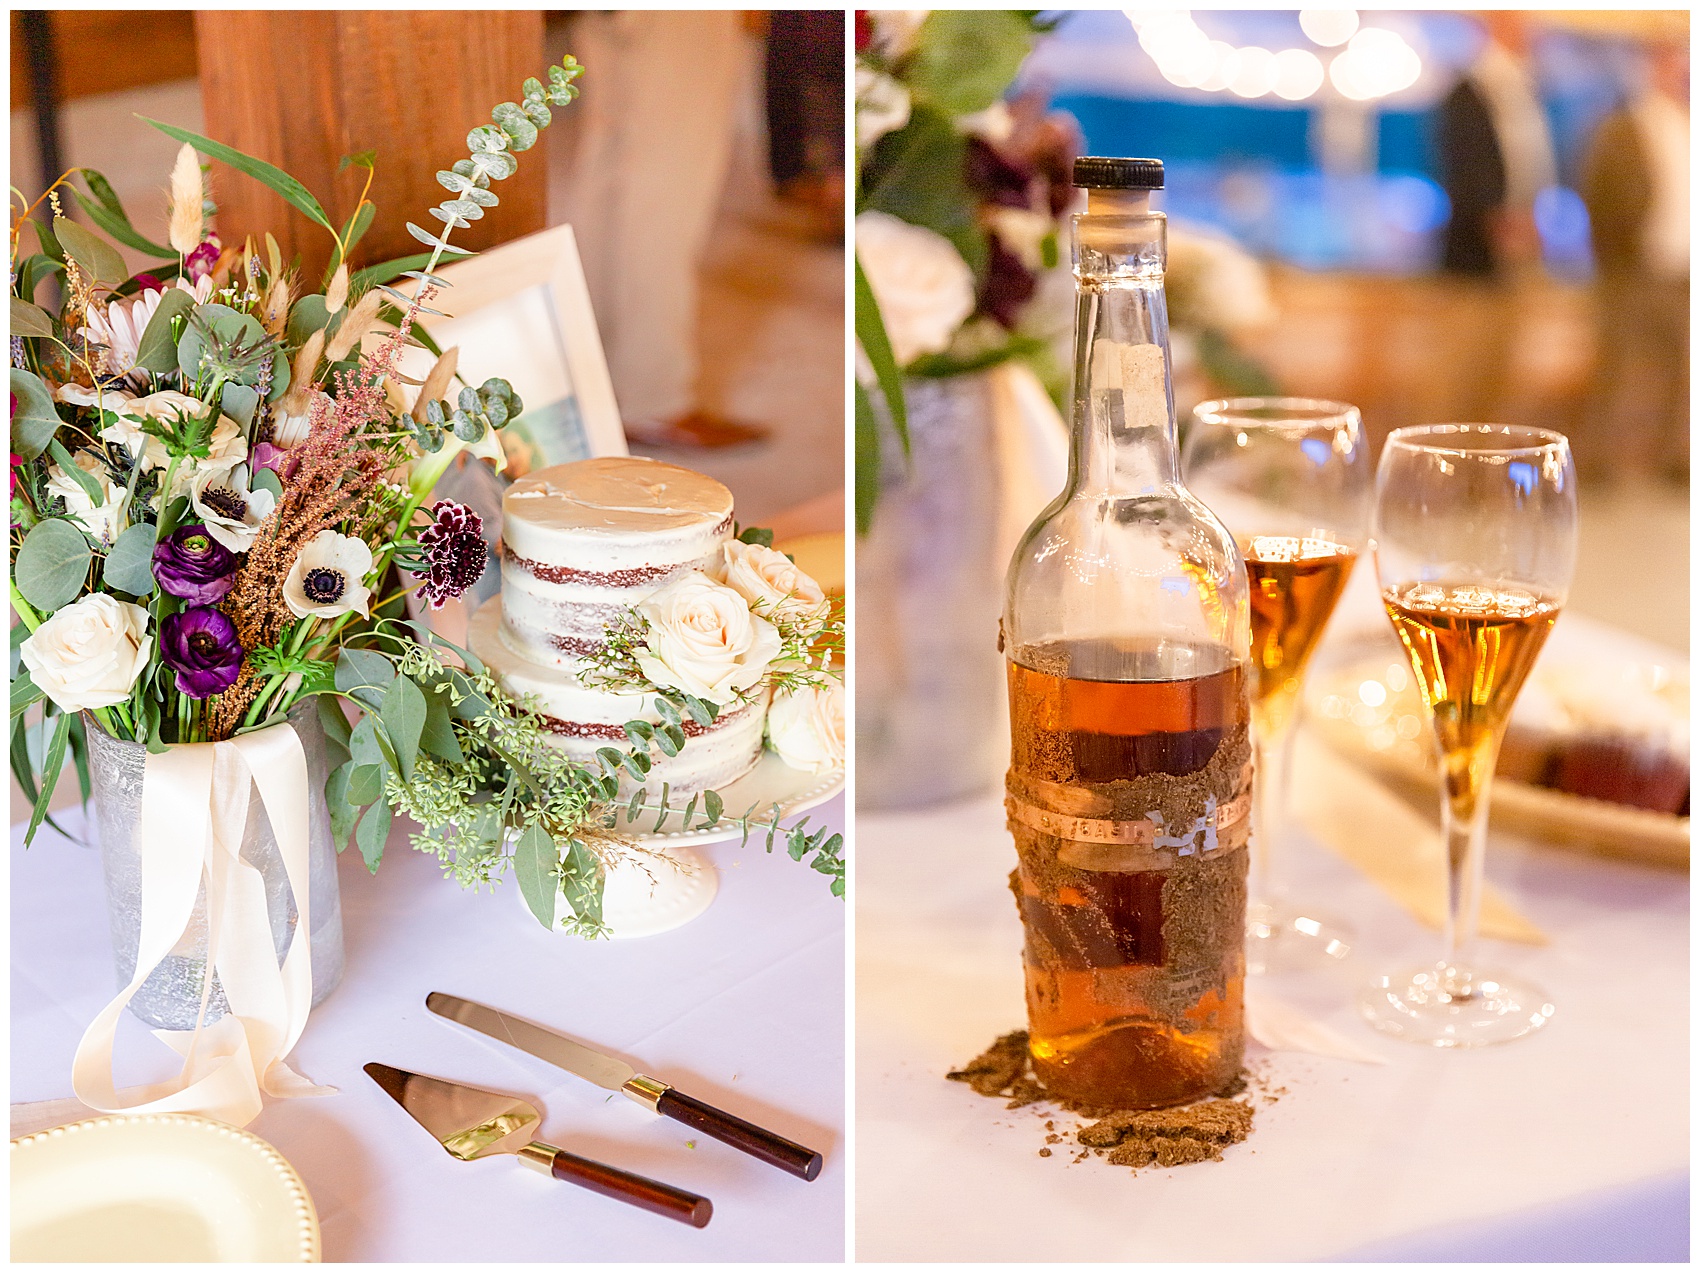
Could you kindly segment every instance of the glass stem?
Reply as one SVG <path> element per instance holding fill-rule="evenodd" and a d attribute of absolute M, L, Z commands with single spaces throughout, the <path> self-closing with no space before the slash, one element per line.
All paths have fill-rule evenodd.
<path fill-rule="evenodd" d="M 1253 825 L 1253 847 L 1251 867 L 1251 893 L 1253 902 L 1274 907 L 1286 894 L 1274 862 L 1275 844 L 1285 832 L 1292 731 L 1290 718 L 1282 723 L 1254 724 Z"/>
<path fill-rule="evenodd" d="M 1464 998 L 1473 993 L 1468 962 L 1478 932 L 1486 836 L 1493 774 L 1501 739 L 1497 732 L 1462 765 L 1464 772 L 1448 776 L 1443 786 L 1442 823 L 1447 855 L 1447 908 L 1443 932 L 1443 967 L 1448 970 L 1446 992 Z"/>

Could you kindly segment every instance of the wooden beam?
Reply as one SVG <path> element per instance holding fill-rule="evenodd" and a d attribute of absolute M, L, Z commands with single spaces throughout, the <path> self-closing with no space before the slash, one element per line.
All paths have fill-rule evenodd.
<path fill-rule="evenodd" d="M 498 103 L 517 100 L 524 78 L 544 75 L 542 11 L 201 11 L 195 14 L 206 135 L 281 167 L 308 186 L 339 228 L 355 207 L 366 173 L 353 167 L 337 172 L 343 155 L 375 150 L 378 171 L 369 196 L 378 207 L 377 219 L 353 257 L 361 265 L 422 250 L 404 228 L 407 220 L 438 229 L 427 210 L 447 196 L 434 174 L 466 155 L 466 136 Z M 304 284 L 315 288 L 333 253 L 331 236 L 258 183 L 216 164 L 212 178 L 219 234 L 227 246 L 270 230 L 287 258 L 301 255 Z M 455 243 L 479 250 L 544 228 L 546 180 L 542 144 L 520 156 L 519 172 L 496 187 L 501 205 L 453 237 Z"/>
<path fill-rule="evenodd" d="M 58 100 L 64 102 L 83 97 L 196 77 L 196 55 L 193 16 L 189 11 L 103 10 L 47 10 L 56 51 L 55 83 Z M 18 11 L 11 12 L 11 107 L 16 109 L 30 105 L 30 86 Z"/>

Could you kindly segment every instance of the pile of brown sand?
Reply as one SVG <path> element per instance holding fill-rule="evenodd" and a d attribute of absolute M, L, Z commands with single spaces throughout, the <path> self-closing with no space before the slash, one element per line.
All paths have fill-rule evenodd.
<path fill-rule="evenodd" d="M 1079 1157 L 1095 1152 L 1114 1164 L 1136 1169 L 1153 1165 L 1164 1168 L 1222 1159 L 1224 1147 L 1242 1142 L 1251 1133 L 1254 1113 L 1251 1103 L 1230 1098 L 1247 1090 L 1244 1072 L 1224 1093 L 1190 1105 L 1160 1110 L 1118 1110 L 1077 1105 L 1050 1095 L 1032 1072 L 1026 1031 L 1004 1034 L 974 1060 L 946 1077 L 965 1083 L 982 1096 L 1004 1099 L 1009 1110 L 1045 1101 L 1090 1120 L 1075 1130 L 1075 1138 L 1085 1149 Z M 1047 1145 L 1063 1140 L 1052 1121 L 1046 1121 Z M 1051 1156 L 1050 1148 L 1041 1148 L 1040 1156 Z"/>

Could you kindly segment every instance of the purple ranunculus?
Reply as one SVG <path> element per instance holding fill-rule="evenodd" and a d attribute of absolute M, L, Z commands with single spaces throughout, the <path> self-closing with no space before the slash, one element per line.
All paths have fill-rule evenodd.
<path fill-rule="evenodd" d="M 450 501 L 439 501 L 432 508 L 433 523 L 420 532 L 418 539 L 427 568 L 427 577 L 419 586 L 417 595 L 438 610 L 447 600 L 459 597 L 482 576 L 488 561 L 488 550 L 482 538 L 482 518 L 470 509 Z"/>
<path fill-rule="evenodd" d="M 224 597 L 233 585 L 237 560 L 235 554 L 213 539 L 202 525 L 192 524 L 181 527 L 156 545 L 152 561 L 154 577 L 163 591 L 198 606 L 211 605 Z"/>
<path fill-rule="evenodd" d="M 217 235 L 212 234 L 184 258 L 184 273 L 193 281 L 198 281 L 203 277 L 210 274 L 222 251 L 221 245 Z"/>
<path fill-rule="evenodd" d="M 238 679 L 245 657 L 232 620 L 210 606 L 196 606 L 164 618 L 160 628 L 160 649 L 163 662 L 176 672 L 176 689 L 191 698 L 202 699 L 228 689 Z"/>

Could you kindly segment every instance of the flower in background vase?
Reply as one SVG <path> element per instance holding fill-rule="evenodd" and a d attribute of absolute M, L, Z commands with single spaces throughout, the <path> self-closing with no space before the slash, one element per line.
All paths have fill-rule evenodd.
<path fill-rule="evenodd" d="M 744 598 L 754 611 L 777 622 L 798 623 L 823 620 L 830 610 L 824 592 L 816 581 L 802 571 L 783 553 L 767 547 L 733 540 L 724 544 L 717 579 Z"/>
<path fill-rule="evenodd" d="M 893 61 L 900 59 L 913 48 L 929 10 L 902 10 L 898 11 L 869 11 L 868 16 L 871 22 L 871 47 L 888 60 Z"/>
<path fill-rule="evenodd" d="M 189 525 L 180 528 L 157 544 L 152 557 L 153 575 L 161 589 L 194 605 L 210 605 L 223 598 L 233 585 L 237 560 L 234 554 L 213 538 L 204 526 Z"/>
<path fill-rule="evenodd" d="M 824 773 L 844 766 L 846 747 L 844 688 L 842 682 L 835 680 L 826 686 L 807 686 L 775 696 L 767 718 L 769 743 L 784 763 L 795 769 L 814 774 Z"/>
<path fill-rule="evenodd" d="M 268 488 L 248 489 L 229 472 L 218 469 L 207 469 L 196 474 L 189 484 L 188 491 L 193 511 L 201 517 L 209 534 L 231 552 L 243 552 L 250 548 L 261 524 L 274 510 L 277 498 Z"/>
<path fill-rule="evenodd" d="M 102 502 L 96 505 L 80 483 L 57 464 L 50 465 L 46 490 L 64 500 L 66 517 L 109 548 L 125 524 L 126 488 L 110 479 L 106 465 L 93 452 L 83 450 L 72 456 L 76 467 L 93 478 L 104 494 Z"/>
<path fill-rule="evenodd" d="M 954 333 L 975 308 L 974 274 L 955 247 L 942 235 L 883 212 L 867 211 L 856 217 L 856 255 L 875 297 L 896 361 L 903 366 L 924 355 L 942 352 L 950 343 Z"/>
<path fill-rule="evenodd" d="M 637 654 L 637 663 L 650 683 L 665 689 L 677 689 L 723 706 L 758 682 L 779 652 L 783 641 L 775 626 L 754 613 L 740 594 L 702 574 L 693 572 L 663 587 L 636 607 L 647 624 L 644 647 Z"/>
<path fill-rule="evenodd" d="M 108 593 L 92 593 L 53 613 L 20 647 L 20 658 L 29 671 L 32 681 L 62 711 L 69 713 L 107 707 L 126 701 L 135 682 L 148 665 L 153 639 L 147 634 L 148 612 L 140 606 L 118 600 Z"/>
<path fill-rule="evenodd" d="M 370 591 L 362 582 L 373 566 L 371 550 L 363 540 L 323 529 L 300 552 L 286 577 L 283 590 L 286 606 L 298 617 L 332 618 L 350 611 L 368 614 Z"/>
<path fill-rule="evenodd" d="M 225 691 L 238 679 L 245 657 L 231 619 L 210 606 L 195 606 L 164 618 L 161 623 L 160 640 L 162 662 L 176 673 L 176 688 L 189 698 L 202 699 Z"/>
<path fill-rule="evenodd" d="M 417 595 L 435 610 L 451 599 L 459 597 L 481 577 L 488 564 L 489 552 L 482 537 L 483 519 L 470 509 L 450 501 L 438 501 L 431 509 L 432 523 L 418 535 L 421 552 L 427 567 L 427 578 L 418 586 Z"/>
<path fill-rule="evenodd" d="M 911 112 L 911 97 L 907 88 L 894 78 L 865 65 L 858 65 L 856 69 L 856 92 L 855 105 L 856 143 L 859 150 L 867 149 L 888 133 L 902 128 L 908 123 Z"/>

